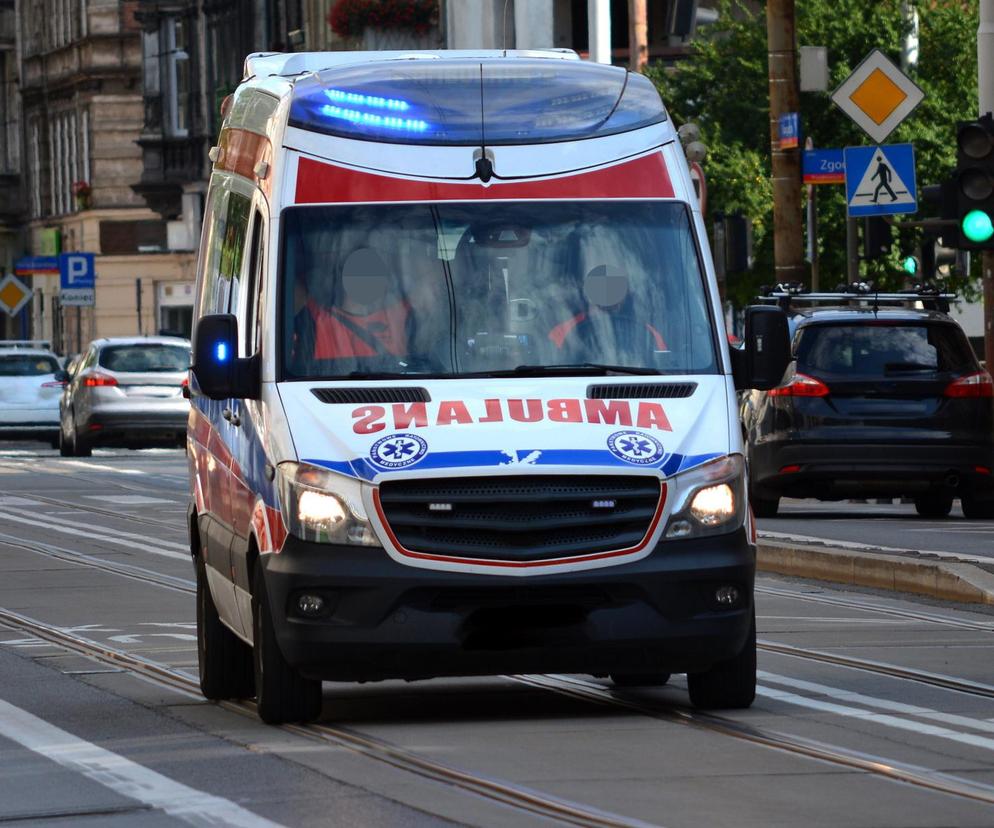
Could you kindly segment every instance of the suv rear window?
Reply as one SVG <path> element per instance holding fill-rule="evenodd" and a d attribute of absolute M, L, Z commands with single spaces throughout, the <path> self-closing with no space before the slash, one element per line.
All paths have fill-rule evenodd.
<path fill-rule="evenodd" d="M 140 345 L 113 346 L 102 349 L 99 356 L 99 365 L 110 370 L 120 372 L 178 372 L 185 371 L 189 368 L 191 361 L 189 349 L 182 346 L 142 344 Z"/>
<path fill-rule="evenodd" d="M 965 373 L 976 369 L 974 356 L 965 337 L 957 327 L 945 324 L 862 324 L 809 325 L 803 328 L 797 350 L 797 371 L 839 375 L 884 376 L 930 372 L 937 373 Z"/>
<path fill-rule="evenodd" d="M 42 355 L 20 354 L 0 355 L 0 376 L 37 376 L 53 374 L 60 368 L 56 358 Z"/>

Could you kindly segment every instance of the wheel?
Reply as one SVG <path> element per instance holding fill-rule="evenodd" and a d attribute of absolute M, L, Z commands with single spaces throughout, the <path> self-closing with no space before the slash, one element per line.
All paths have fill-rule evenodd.
<path fill-rule="evenodd" d="M 257 711 L 261 719 L 268 724 L 312 721 L 320 715 L 322 703 L 321 681 L 306 678 L 286 662 L 277 642 L 262 566 L 257 561 L 253 585 L 253 621 L 254 643 L 253 647 Z"/>
<path fill-rule="evenodd" d="M 196 563 L 197 636 L 200 685 L 204 696 L 211 700 L 251 698 L 254 694 L 254 675 L 251 648 L 235 636 L 221 621 L 207 582 L 206 571 L 202 558 L 198 557 Z"/>
<path fill-rule="evenodd" d="M 777 516 L 780 497 L 769 498 L 765 498 L 754 495 L 750 495 L 750 502 L 752 506 L 755 518 L 768 518 Z"/>
<path fill-rule="evenodd" d="M 915 498 L 915 505 L 918 515 L 924 518 L 944 518 L 948 516 L 951 510 L 953 501 L 952 496 L 940 495 L 930 495 L 921 497 Z"/>
<path fill-rule="evenodd" d="M 704 672 L 688 674 L 687 678 L 690 700 L 695 707 L 703 709 L 747 709 L 754 701 L 756 685 L 756 635 L 755 612 L 753 612 L 750 629 L 743 647 L 739 653 L 726 661 L 720 662 Z"/>
<path fill-rule="evenodd" d="M 81 439 L 77 431 L 74 429 L 74 437 L 73 441 L 75 456 L 80 457 L 90 457 L 92 454 L 92 446 L 86 441 Z"/>
<path fill-rule="evenodd" d="M 614 685 L 621 687 L 656 687 L 666 685 L 670 677 L 670 673 L 619 674 L 613 672 L 610 676 Z"/>
<path fill-rule="evenodd" d="M 75 456 L 74 447 L 62 428 L 60 426 L 58 446 L 61 457 L 70 457 Z"/>
<path fill-rule="evenodd" d="M 964 516 L 969 519 L 994 519 L 994 497 L 986 499 L 980 499 L 972 495 L 967 495 L 961 498 L 961 505 Z"/>

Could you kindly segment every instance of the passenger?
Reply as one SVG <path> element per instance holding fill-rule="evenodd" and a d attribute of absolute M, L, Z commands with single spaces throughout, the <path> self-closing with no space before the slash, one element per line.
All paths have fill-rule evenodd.
<path fill-rule="evenodd" d="M 599 265 L 590 270 L 583 281 L 583 292 L 588 308 L 556 325 L 547 336 L 558 351 L 567 351 L 580 361 L 605 361 L 611 352 L 610 361 L 635 361 L 643 364 L 650 362 L 654 353 L 668 350 L 662 334 L 649 322 L 638 319 L 633 307 L 634 302 L 627 275 L 621 269 L 607 265 Z"/>
<path fill-rule="evenodd" d="M 350 253 L 342 265 L 340 278 L 337 282 L 317 266 L 304 266 L 307 294 L 295 319 L 293 353 L 295 364 L 318 360 L 380 356 L 403 357 L 409 352 L 408 326 L 410 319 L 410 307 L 406 301 L 392 296 L 392 279 L 386 264 L 378 252 L 368 247 L 361 247 Z"/>

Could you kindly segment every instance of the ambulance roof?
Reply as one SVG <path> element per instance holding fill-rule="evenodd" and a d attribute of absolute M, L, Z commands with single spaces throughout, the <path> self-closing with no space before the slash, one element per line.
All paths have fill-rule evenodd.
<path fill-rule="evenodd" d="M 578 60 L 574 52 L 553 50 L 546 52 L 497 51 L 321 53 L 249 56 L 245 69 L 256 77 L 297 75 L 292 86 L 289 126 L 340 137 L 394 143 L 461 146 L 530 144 L 586 139 L 630 131 L 665 121 L 667 115 L 656 89 L 647 78 L 620 68 Z"/>

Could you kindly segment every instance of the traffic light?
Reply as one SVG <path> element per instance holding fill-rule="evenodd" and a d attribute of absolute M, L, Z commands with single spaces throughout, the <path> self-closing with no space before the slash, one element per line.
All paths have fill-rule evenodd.
<path fill-rule="evenodd" d="M 957 132 L 957 166 L 953 180 L 956 209 L 957 230 L 956 247 L 967 250 L 994 249 L 994 116 L 989 113 L 974 121 L 960 122 Z"/>
<path fill-rule="evenodd" d="M 870 216 L 864 218 L 863 247 L 864 251 L 863 258 L 868 259 L 878 258 L 889 254 L 892 246 L 892 226 L 883 216 Z"/>
<path fill-rule="evenodd" d="M 954 266 L 957 261 L 957 249 L 946 247 L 942 244 L 943 239 L 927 236 L 922 240 L 921 253 L 921 264 L 920 277 L 927 281 L 931 281 L 939 277 L 938 268 L 948 266 Z"/>

